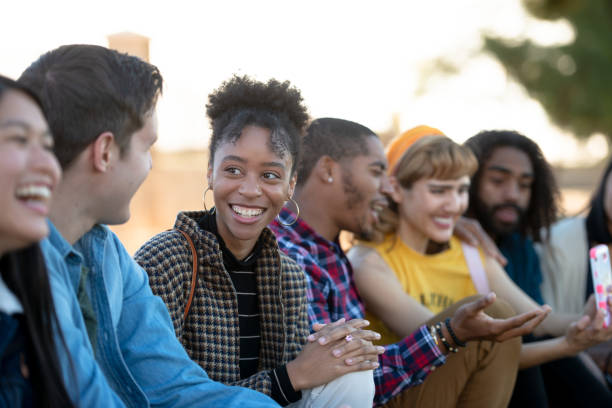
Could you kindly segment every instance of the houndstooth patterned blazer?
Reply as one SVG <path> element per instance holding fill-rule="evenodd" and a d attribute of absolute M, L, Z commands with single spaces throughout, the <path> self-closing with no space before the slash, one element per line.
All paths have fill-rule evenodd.
<path fill-rule="evenodd" d="M 256 265 L 256 275 L 260 309 L 261 339 L 259 372 L 240 381 L 239 356 L 239 323 L 237 297 L 229 275 L 223 265 L 222 255 L 215 235 L 200 228 L 197 221 L 203 216 L 204 212 L 180 212 L 177 217 L 174 228 L 186 232 L 192 239 L 198 253 L 198 272 L 197 285 L 187 320 L 182 319 L 190 291 L 192 272 L 192 257 L 190 247 L 181 233 L 175 230 L 165 231 L 152 238 L 135 253 L 135 260 L 147 271 L 152 292 L 161 297 L 166 304 L 173 322 L 176 335 L 183 345 L 190 357 L 205 369 L 211 379 L 227 384 L 243 386 L 271 395 L 271 370 L 292 360 L 299 354 L 310 332 L 307 313 L 306 282 L 303 270 L 291 259 L 279 251 L 275 236 L 266 228 L 263 232 L 263 247 Z"/>

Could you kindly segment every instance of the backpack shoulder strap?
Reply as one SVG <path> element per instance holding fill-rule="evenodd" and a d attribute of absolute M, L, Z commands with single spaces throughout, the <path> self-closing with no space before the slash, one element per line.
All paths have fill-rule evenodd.
<path fill-rule="evenodd" d="M 190 292 L 187 303 L 185 307 L 183 319 L 184 318 L 185 321 L 188 315 L 193 298 L 195 290 L 197 279 L 198 262 L 197 253 L 196 249 L 192 240 L 188 234 L 182 230 L 176 229 L 179 232 L 184 236 L 186 240 L 189 245 L 192 255 L 192 277 L 191 281 Z"/>
<path fill-rule="evenodd" d="M 490 290 L 485 270 L 477 248 L 461 241 L 462 248 L 472 280 L 479 294 L 487 294 Z"/>

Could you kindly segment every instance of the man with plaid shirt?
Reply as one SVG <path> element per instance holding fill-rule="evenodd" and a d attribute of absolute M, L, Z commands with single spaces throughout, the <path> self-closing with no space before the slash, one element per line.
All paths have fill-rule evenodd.
<path fill-rule="evenodd" d="M 329 241 L 318 234 L 301 218 L 292 226 L 282 226 L 276 220 L 272 226 L 279 242 L 279 247 L 306 270 L 309 284 L 308 293 L 309 306 L 308 312 L 311 323 L 326 324 L 342 318 L 351 319 L 365 317 L 365 311 L 352 278 L 351 266 L 337 241 Z M 374 371 L 376 388 L 375 403 L 383 403 L 405 388 L 422 382 L 430 371 L 445 362 L 445 357 L 436 345 L 426 326 L 422 326 L 418 331 L 405 338 L 401 342 L 385 346 L 386 350 L 379 358 L 380 367 Z M 297 215 L 284 208 L 279 216 L 283 223 L 291 223 Z"/>
<path fill-rule="evenodd" d="M 386 173 L 386 160 L 381 142 L 372 131 L 361 125 L 341 119 L 324 118 L 315 120 L 308 129 L 303 148 L 304 153 L 298 171 L 298 183 L 295 195 L 295 212 L 285 208 L 271 226 L 278 239 L 280 248 L 305 269 L 309 286 L 307 292 L 309 303 L 308 312 L 311 323 L 328 324 L 342 318 L 349 319 L 364 318 L 365 310 L 353 281 L 351 265 L 340 246 L 338 238 L 341 229 L 363 236 L 371 234 L 379 212 L 386 203 L 385 194 L 391 190 Z M 445 362 L 449 348 L 437 346 L 438 338 L 426 324 L 399 342 L 385 346 L 386 352 L 379 357 L 380 366 L 374 372 L 376 389 L 375 404 L 382 405 L 407 388 L 422 383 L 430 372 Z M 495 297 L 491 294 L 459 307 L 451 319 L 451 327 L 469 331 L 472 337 L 463 341 L 478 339 L 502 340 L 531 331 L 542 318 L 538 311 L 507 319 L 492 319 L 485 316 L 482 310 L 493 303 Z M 443 327 L 443 337 L 452 342 L 450 333 Z"/>

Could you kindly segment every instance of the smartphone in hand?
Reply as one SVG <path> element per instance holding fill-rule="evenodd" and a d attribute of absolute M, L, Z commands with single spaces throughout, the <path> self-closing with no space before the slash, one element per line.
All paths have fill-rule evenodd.
<path fill-rule="evenodd" d="M 595 295 L 596 299 L 597 308 L 603 310 L 604 314 L 604 327 L 608 327 L 610 324 L 610 311 L 607 304 L 607 290 L 608 286 L 612 285 L 612 271 L 610 261 L 610 255 L 607 245 L 598 245 L 590 249 L 589 255 Z"/>

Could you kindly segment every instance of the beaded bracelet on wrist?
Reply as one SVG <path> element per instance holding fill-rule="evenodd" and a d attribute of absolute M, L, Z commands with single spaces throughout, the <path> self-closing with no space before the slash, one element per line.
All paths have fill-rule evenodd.
<path fill-rule="evenodd" d="M 446 318 L 444 322 L 447 329 L 453 341 L 457 346 L 462 347 L 466 347 L 467 344 L 464 342 L 459 340 L 451 326 L 450 322 L 451 320 L 450 318 Z"/>
<path fill-rule="evenodd" d="M 429 325 L 429 330 L 430 334 L 434 341 L 437 347 L 439 345 L 438 336 L 437 338 L 436 330 L 434 326 L 435 325 L 431 325 L 430 327 Z"/>
<path fill-rule="evenodd" d="M 435 324 L 435 328 L 438 336 L 443 345 L 444 345 L 449 352 L 456 353 L 459 351 L 456 347 L 451 346 L 447 340 L 443 335 L 440 322 L 439 322 Z"/>

